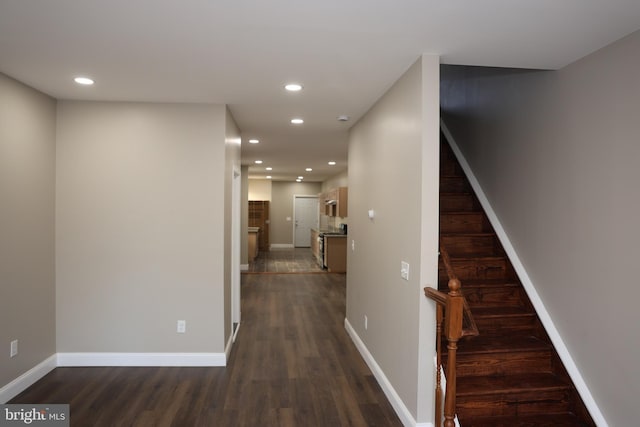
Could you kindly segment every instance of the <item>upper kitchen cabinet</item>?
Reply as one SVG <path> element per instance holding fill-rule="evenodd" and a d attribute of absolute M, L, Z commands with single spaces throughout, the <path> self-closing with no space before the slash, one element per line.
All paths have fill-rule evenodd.
<path fill-rule="evenodd" d="M 340 187 L 338 188 L 332 189 L 323 194 L 325 210 L 324 214 L 333 217 L 348 217 L 348 187 Z"/>
<path fill-rule="evenodd" d="M 268 251 L 270 245 L 269 240 L 269 226 L 270 222 L 269 217 L 269 201 L 249 201 L 248 218 L 248 227 L 260 227 L 260 233 L 258 233 L 258 248 L 263 251 Z"/>

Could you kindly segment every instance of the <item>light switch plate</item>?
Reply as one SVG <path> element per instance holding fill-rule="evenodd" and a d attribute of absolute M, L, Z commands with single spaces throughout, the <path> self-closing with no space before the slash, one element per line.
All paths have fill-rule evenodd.
<path fill-rule="evenodd" d="M 186 321 L 184 320 L 178 320 L 177 323 L 177 333 L 185 333 L 186 331 Z"/>
<path fill-rule="evenodd" d="M 409 280 L 409 264 L 406 262 L 402 261 L 401 264 L 401 278 L 405 280 Z"/>

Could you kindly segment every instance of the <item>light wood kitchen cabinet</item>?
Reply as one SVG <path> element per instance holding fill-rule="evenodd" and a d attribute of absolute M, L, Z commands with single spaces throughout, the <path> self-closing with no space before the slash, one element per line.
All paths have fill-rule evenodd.
<path fill-rule="evenodd" d="M 328 271 L 334 273 L 345 273 L 347 265 L 347 240 L 346 236 L 325 235 L 324 240 L 324 260 Z"/>
<path fill-rule="evenodd" d="M 322 215 L 326 215 L 326 207 L 325 203 L 326 197 L 326 193 L 320 193 L 318 194 L 318 198 L 319 204 L 318 202 L 319 214 Z"/>
<path fill-rule="evenodd" d="M 324 214 L 333 217 L 348 217 L 348 187 L 340 187 L 328 191 L 322 195 L 325 196 L 320 200 L 324 200 L 325 210 Z"/>

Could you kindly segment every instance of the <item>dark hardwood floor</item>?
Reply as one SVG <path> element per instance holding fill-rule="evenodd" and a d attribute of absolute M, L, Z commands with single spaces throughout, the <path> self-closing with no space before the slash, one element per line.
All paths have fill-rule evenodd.
<path fill-rule="evenodd" d="M 9 403 L 70 403 L 71 425 L 75 427 L 96 426 L 223 426 L 398 426 L 402 425 L 377 383 L 344 329 L 345 305 L 345 274 L 242 274 L 242 324 L 227 367 L 213 368 L 135 368 L 113 367 L 83 368 L 57 368 Z"/>
<path fill-rule="evenodd" d="M 261 250 L 255 260 L 249 263 L 248 273 L 290 273 L 313 272 L 322 272 L 326 271 L 320 267 L 312 253 L 310 248 L 274 248 L 267 251 Z"/>

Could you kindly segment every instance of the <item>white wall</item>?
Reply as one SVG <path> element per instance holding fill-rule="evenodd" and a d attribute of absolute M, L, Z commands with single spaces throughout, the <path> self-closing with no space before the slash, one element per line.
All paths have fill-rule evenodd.
<path fill-rule="evenodd" d="M 399 397 L 405 413 L 403 420 L 429 422 L 433 420 L 433 361 L 435 339 L 434 306 L 424 297 L 423 286 L 436 286 L 437 276 L 439 132 L 439 58 L 425 55 L 410 68 L 351 130 L 349 144 L 349 239 L 355 240 L 355 251 L 348 251 L 347 286 L 347 319 Z M 410 281 L 404 281 L 400 276 L 401 260 L 410 263 Z M 368 209 L 375 210 L 375 219 L 369 220 L 367 214 Z M 368 319 L 368 328 L 363 327 L 365 315 Z"/>
<path fill-rule="evenodd" d="M 607 422 L 611 426 L 637 425 L 637 397 L 640 393 L 640 371 L 636 368 L 640 355 L 640 341 L 638 337 L 640 289 L 637 285 L 637 256 L 640 237 L 640 194 L 637 189 L 640 173 L 637 163 L 640 158 L 640 81 L 640 31 L 556 72 L 448 67 L 443 67 L 442 104 L 445 120 L 490 201 L 554 323 Z"/>
<path fill-rule="evenodd" d="M 272 180 L 251 179 L 247 181 L 249 186 L 248 189 L 248 200 L 253 201 L 271 201 L 272 197 Z"/>
<path fill-rule="evenodd" d="M 54 214 L 55 156 L 55 100 L 0 73 L 0 390 L 7 384 L 54 354 L 56 336 L 55 325 Z M 10 358 L 10 342 L 18 339 L 18 356 Z M 4 400 L 0 391 L 0 404 Z"/>
<path fill-rule="evenodd" d="M 57 352 L 224 352 L 224 324 L 225 234 L 225 106 L 208 105 L 84 102 L 63 101 L 58 104 L 56 218 Z M 187 334 L 176 334 L 177 319 L 187 320 Z"/>

